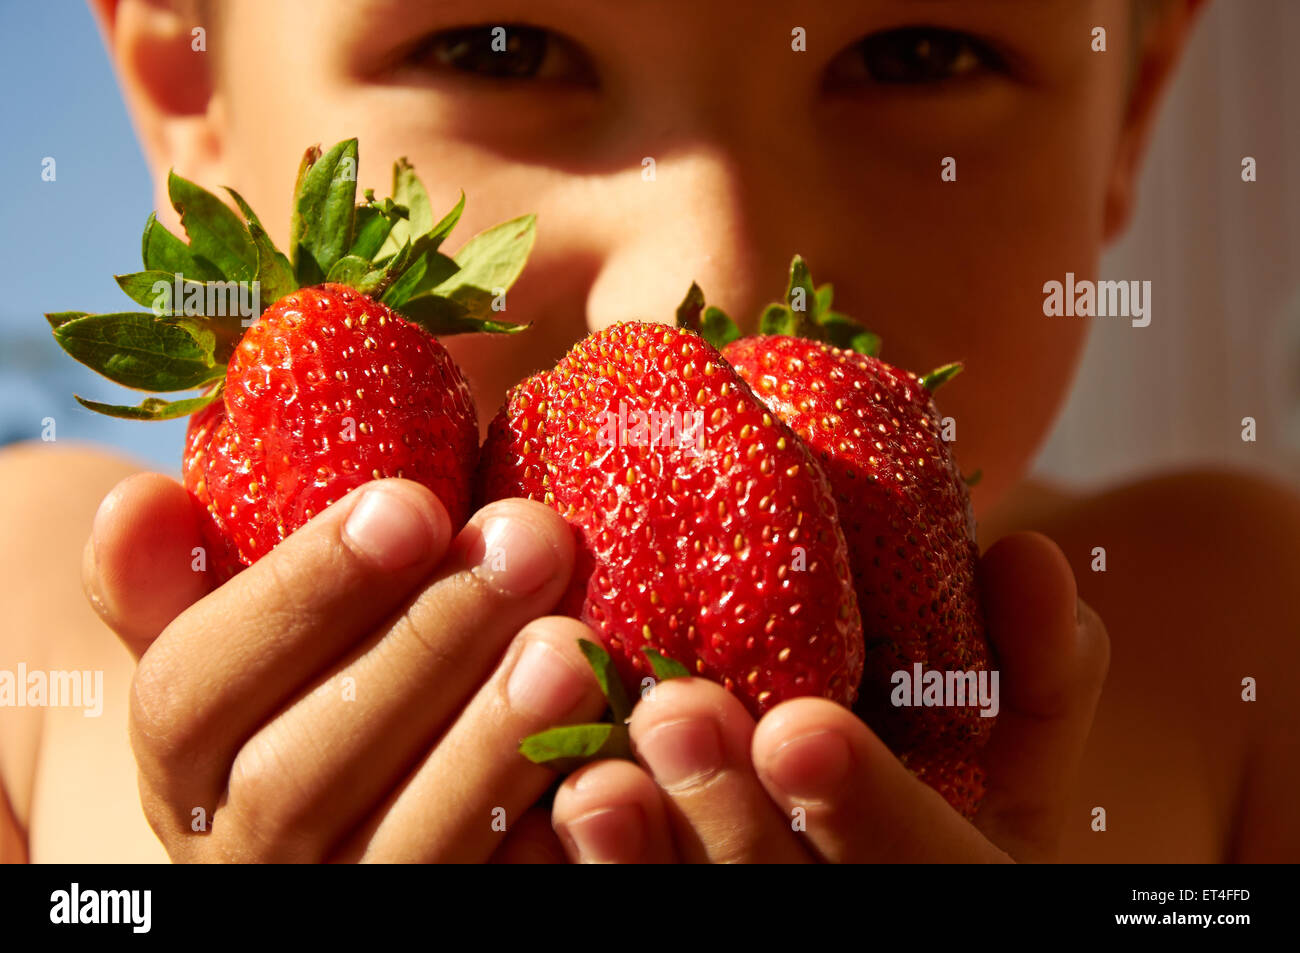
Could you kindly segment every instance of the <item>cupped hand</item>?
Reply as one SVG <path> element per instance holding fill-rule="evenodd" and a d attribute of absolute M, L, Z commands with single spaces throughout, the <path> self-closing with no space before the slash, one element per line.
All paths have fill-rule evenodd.
<path fill-rule="evenodd" d="M 95 608 L 139 660 L 131 691 L 130 730 L 145 815 L 173 859 L 185 861 L 480 861 L 497 854 L 533 860 L 547 848 L 535 835 L 542 815 L 526 813 L 553 782 L 553 773 L 518 756 L 518 739 L 557 723 L 588 720 L 600 714 L 603 698 L 576 644 L 592 632 L 574 619 L 547 617 L 567 583 L 573 560 L 573 534 L 557 514 L 539 504 L 514 499 L 486 506 L 456 535 L 436 496 L 420 485 L 401 480 L 373 481 L 331 506 L 254 565 L 215 589 L 201 566 L 202 540 L 189 497 L 175 480 L 144 473 L 120 483 L 101 506 L 84 559 L 85 584 Z"/>
<path fill-rule="evenodd" d="M 1023 532 L 998 541 L 980 561 L 979 576 L 989 636 L 1000 664 L 1001 712 L 984 757 L 988 792 L 972 824 L 952 809 L 942 797 L 911 775 L 868 726 L 844 708 L 821 698 L 794 699 L 776 707 L 756 724 L 738 700 L 717 685 L 697 678 L 661 682 L 634 710 L 629 727 L 637 762 L 601 760 L 569 776 L 556 793 L 551 820 L 571 860 L 601 862 L 1032 862 L 1057 857 L 1068 801 L 1108 666 L 1110 645 L 1101 619 L 1078 599 L 1075 580 L 1064 554 L 1045 536 Z"/>

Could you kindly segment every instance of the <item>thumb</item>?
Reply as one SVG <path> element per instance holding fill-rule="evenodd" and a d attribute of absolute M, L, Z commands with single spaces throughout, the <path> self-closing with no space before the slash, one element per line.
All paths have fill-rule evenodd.
<path fill-rule="evenodd" d="M 213 586 L 209 572 L 195 569 L 195 548 L 204 546 L 192 500 L 186 490 L 174 480 L 156 473 L 140 473 L 124 479 L 103 499 L 94 519 L 91 536 L 83 553 L 83 584 L 92 606 L 137 659 L 178 614 L 207 594 Z"/>
<path fill-rule="evenodd" d="M 1078 599 L 1075 579 L 1066 557 L 1051 539 L 1037 533 L 1018 533 L 998 541 L 980 560 L 979 579 L 990 639 L 999 657 L 1001 675 L 999 719 L 984 755 L 989 790 L 974 823 L 994 842 L 1020 861 L 1047 861 L 1056 855 L 1070 795 L 1109 664 L 1109 640 L 1099 617 Z"/>

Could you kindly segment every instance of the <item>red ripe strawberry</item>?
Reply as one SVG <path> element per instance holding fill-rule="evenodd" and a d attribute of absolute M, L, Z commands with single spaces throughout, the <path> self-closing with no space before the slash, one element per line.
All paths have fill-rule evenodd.
<path fill-rule="evenodd" d="M 793 433 L 770 414 L 707 342 L 693 332 L 661 325 L 626 322 L 586 337 L 554 368 L 516 387 L 493 425 L 483 453 L 483 482 L 492 496 L 530 496 L 553 505 L 577 530 L 582 554 L 563 610 L 577 615 L 598 631 L 625 683 L 635 686 L 653 667 L 642 651 L 648 648 L 733 691 L 756 716 L 791 696 L 817 695 L 851 705 L 861 673 L 861 639 L 844 545 L 825 478 Z"/>
<path fill-rule="evenodd" d="M 896 671 L 914 675 L 914 664 L 942 672 L 983 672 L 991 663 L 974 573 L 978 553 L 968 491 L 945 441 L 930 390 L 960 369 L 953 364 L 925 378 L 894 368 L 873 356 L 830 344 L 830 337 L 871 350 L 875 344 L 830 309 L 830 287 L 814 290 L 802 260 L 794 259 L 788 305 L 768 308 L 762 324 L 771 333 L 730 342 L 722 353 L 773 412 L 789 425 L 817 456 L 834 490 L 840 524 L 847 540 L 866 645 L 865 669 L 856 710 L 904 761 L 969 817 L 982 797 L 982 775 L 975 757 L 991 733 L 994 719 L 982 717 L 973 698 L 965 706 L 901 707 L 894 705 Z"/>
<path fill-rule="evenodd" d="M 424 484 L 439 497 L 457 527 L 468 518 L 472 477 L 477 457 L 478 425 L 468 385 L 444 347 L 428 333 L 384 305 L 346 286 L 326 284 L 287 295 L 272 306 L 242 339 L 227 369 L 224 406 L 214 421 L 192 421 L 187 440 L 187 456 L 203 463 L 202 472 L 191 473 L 187 485 L 198 500 L 206 502 L 220 536 L 235 542 L 241 562 L 249 565 L 334 501 L 371 478 L 404 477 Z"/>
<path fill-rule="evenodd" d="M 125 291 L 153 313 L 100 315 L 50 314 L 57 341 L 71 354 L 121 384 L 151 390 L 207 389 L 201 397 L 169 403 L 152 397 L 136 408 L 80 401 L 91 409 L 122 417 L 161 419 L 192 414 L 183 463 L 184 482 L 199 507 L 213 568 L 221 580 L 261 557 L 322 509 L 369 479 L 405 476 L 436 492 L 457 526 L 468 518 L 479 431 L 467 382 L 433 332 L 516 330 L 481 318 L 493 296 L 477 283 L 498 287 L 512 283 L 532 243 L 531 216 L 491 229 L 467 243 L 455 262 L 436 250 L 458 219 L 464 200 L 435 225 L 425 191 L 403 159 L 394 169 L 394 200 L 355 202 L 356 140 L 347 140 L 325 154 L 309 149 L 300 172 L 291 230 L 292 260 L 277 251 L 247 204 L 232 191 L 243 220 L 212 195 L 173 174 L 168 188 L 191 241 L 188 246 L 149 219 L 144 242 L 145 271 L 117 279 Z M 275 303 L 261 309 L 264 294 Z"/>

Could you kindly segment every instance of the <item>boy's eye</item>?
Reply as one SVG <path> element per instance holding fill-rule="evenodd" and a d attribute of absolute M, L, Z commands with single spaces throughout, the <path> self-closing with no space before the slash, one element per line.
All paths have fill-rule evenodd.
<path fill-rule="evenodd" d="M 496 25 L 465 28 L 438 33 L 423 43 L 416 54 L 415 60 L 425 65 L 452 69 L 492 79 L 542 79 L 562 81 L 585 81 L 590 74 L 584 56 L 566 40 L 544 29 L 518 25 Z"/>
<path fill-rule="evenodd" d="M 830 67 L 830 77 L 835 83 L 858 84 L 869 82 L 884 84 L 935 84 L 963 78 L 988 69 L 998 69 L 1001 65 L 998 56 L 982 42 L 963 32 L 933 27 L 905 27 L 870 35 L 841 54 Z"/>

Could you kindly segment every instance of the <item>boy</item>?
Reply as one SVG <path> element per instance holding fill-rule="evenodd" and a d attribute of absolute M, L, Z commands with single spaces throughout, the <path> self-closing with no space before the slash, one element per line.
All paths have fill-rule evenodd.
<path fill-rule="evenodd" d="M 891 363 L 925 369 L 960 356 L 968 371 L 940 400 L 961 425 L 960 460 L 985 472 L 974 499 L 981 522 L 981 588 L 1003 675 L 1002 714 L 989 756 L 989 799 L 972 825 L 902 770 L 865 725 L 821 699 L 789 701 L 755 725 L 719 687 L 696 680 L 661 685 L 631 724 L 639 762 L 597 763 L 563 782 L 549 817 L 536 805 L 552 776 L 516 755 L 518 738 L 558 721 L 590 719 L 602 706 L 574 644 L 582 624 L 548 615 L 572 567 L 570 535 L 549 509 L 515 500 L 485 508 L 455 540 L 437 499 L 402 480 L 372 484 L 341 501 L 263 560 L 215 592 L 188 565 L 197 537 L 187 497 L 176 482 L 89 451 L 14 449 L 0 457 L 5 659 L 45 669 L 104 669 L 103 718 L 55 708 L 5 711 L 0 849 L 7 860 L 352 860 L 1272 860 L 1299 856 L 1297 701 L 1281 680 L 1299 667 L 1300 503 L 1288 491 L 1249 477 L 1187 472 L 1082 497 L 1024 484 L 1021 477 L 1067 390 L 1089 321 L 1043 317 L 1044 282 L 1094 274 L 1101 246 L 1123 228 L 1157 102 L 1200 5 L 1195 0 L 891 1 L 748 5 L 741 25 L 729 4 L 370 0 L 305 9 L 290 0 L 191 5 L 149 0 L 95 2 L 156 181 L 169 166 L 210 187 L 229 182 L 257 209 L 285 208 L 303 144 L 360 136 L 363 186 L 379 187 L 387 159 L 407 154 L 436 194 L 470 193 L 464 232 L 528 211 L 539 212 L 540 244 L 511 298 L 511 317 L 535 327 L 508 341 L 449 340 L 487 422 L 509 385 L 555 359 L 586 331 L 628 318 L 666 320 L 691 279 L 734 316 L 755 315 L 795 250 L 836 287 L 836 302 L 883 335 Z M 94 611 L 82 606 L 71 562 L 94 518 L 82 568 Z M 1097 575 L 1087 566 L 1098 543 L 1131 568 Z M 478 564 L 488 543 L 506 549 L 509 576 Z M 357 701 L 339 703 L 338 676 L 356 678 Z M 494 24 L 510 24 L 507 51 L 490 49 Z M 958 181 L 939 180 L 943 156 L 956 157 Z M 1242 679 L 1259 680 L 1258 702 L 1242 701 Z M 191 28 L 203 25 L 209 53 L 193 51 Z M 1094 27 L 1105 26 L 1109 53 L 1093 52 Z M 806 809 L 807 833 L 790 830 L 793 808 Z"/>

